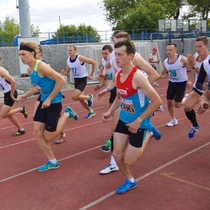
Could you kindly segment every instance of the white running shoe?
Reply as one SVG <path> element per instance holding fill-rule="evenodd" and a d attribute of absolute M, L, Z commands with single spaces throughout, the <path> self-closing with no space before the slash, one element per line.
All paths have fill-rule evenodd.
<path fill-rule="evenodd" d="M 174 119 L 172 119 L 168 124 L 167 122 L 167 126 L 170 127 L 174 126 L 178 124 L 178 120 Z"/>
<path fill-rule="evenodd" d="M 161 106 L 155 111 L 158 111 L 163 112 L 164 110 L 163 106 Z"/>
<path fill-rule="evenodd" d="M 101 176 L 102 175 L 105 175 L 115 171 L 118 171 L 119 169 L 117 165 L 107 164 L 109 165 L 105 166 L 107 167 L 100 171 Z"/>

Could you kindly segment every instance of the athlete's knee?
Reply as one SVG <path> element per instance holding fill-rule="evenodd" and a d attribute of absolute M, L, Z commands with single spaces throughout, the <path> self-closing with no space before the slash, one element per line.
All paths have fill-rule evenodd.
<path fill-rule="evenodd" d="M 40 138 L 44 136 L 43 132 L 39 131 L 41 130 L 35 129 L 33 131 L 34 136 L 39 139 Z"/>
<path fill-rule="evenodd" d="M 5 119 L 6 118 L 8 117 L 7 114 L 0 114 L 0 117 Z"/>
<path fill-rule="evenodd" d="M 131 167 L 135 165 L 137 163 L 138 159 L 138 158 L 134 159 L 124 159 L 124 164 L 129 167 Z"/>
<path fill-rule="evenodd" d="M 176 102 L 175 102 L 174 105 L 175 108 L 179 108 L 184 104 Z"/>
<path fill-rule="evenodd" d="M 71 98 L 76 101 L 77 99 L 78 101 L 78 96 L 76 95 L 72 96 Z"/>
<path fill-rule="evenodd" d="M 193 107 L 187 104 L 184 104 L 184 111 L 187 112 L 191 111 L 193 108 Z"/>
<path fill-rule="evenodd" d="M 113 155 L 115 159 L 117 162 L 122 160 L 123 158 L 123 153 L 120 152 L 119 154 L 114 148 L 113 153 Z"/>

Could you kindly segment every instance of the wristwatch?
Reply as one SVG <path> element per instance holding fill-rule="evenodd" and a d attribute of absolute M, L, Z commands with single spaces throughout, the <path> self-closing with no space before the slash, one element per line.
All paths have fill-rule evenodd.
<path fill-rule="evenodd" d="M 200 68 L 195 64 L 193 67 L 193 69 Z"/>

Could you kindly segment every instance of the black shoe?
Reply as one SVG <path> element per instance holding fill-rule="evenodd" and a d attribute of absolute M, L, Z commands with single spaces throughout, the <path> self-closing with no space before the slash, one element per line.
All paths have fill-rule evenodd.
<path fill-rule="evenodd" d="M 18 131 L 11 135 L 13 136 L 17 136 L 25 134 L 25 130 L 19 130 L 18 128 Z"/>

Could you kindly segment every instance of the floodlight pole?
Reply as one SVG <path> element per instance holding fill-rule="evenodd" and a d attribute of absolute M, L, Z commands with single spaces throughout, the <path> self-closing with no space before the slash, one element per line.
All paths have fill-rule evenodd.
<path fill-rule="evenodd" d="M 181 53 L 184 54 L 184 37 L 183 28 L 181 28 Z"/>
<path fill-rule="evenodd" d="M 24 38 L 31 37 L 30 21 L 30 17 L 29 8 L 30 10 L 29 1 L 27 0 L 18 0 L 19 4 L 15 7 L 19 9 L 20 28 L 20 32 L 21 38 Z"/>

